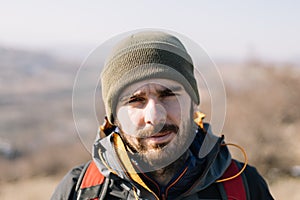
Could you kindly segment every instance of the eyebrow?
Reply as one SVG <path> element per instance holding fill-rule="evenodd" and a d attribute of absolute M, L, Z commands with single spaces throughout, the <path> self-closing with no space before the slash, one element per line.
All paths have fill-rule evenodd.
<path fill-rule="evenodd" d="M 162 95 L 171 93 L 175 93 L 181 91 L 182 89 L 182 87 L 178 87 L 180 86 L 176 87 L 166 88 L 162 90 L 158 90 L 158 94 Z"/>
<path fill-rule="evenodd" d="M 175 87 L 170 86 L 172 87 L 162 89 L 157 91 L 158 94 L 161 95 L 172 93 L 174 93 L 179 92 L 183 90 L 183 88 L 179 86 L 173 86 Z M 123 95 L 125 96 L 119 98 L 120 103 L 121 102 L 125 102 L 129 100 L 128 99 L 134 98 L 136 97 L 140 97 L 146 94 L 146 93 L 142 91 L 140 92 L 136 92 L 132 94 Z"/>

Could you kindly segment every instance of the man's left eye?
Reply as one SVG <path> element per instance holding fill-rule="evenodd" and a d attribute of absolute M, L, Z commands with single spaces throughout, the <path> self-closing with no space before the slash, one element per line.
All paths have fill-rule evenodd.
<path fill-rule="evenodd" d="M 176 94 L 172 92 L 165 92 L 161 94 L 160 97 L 167 97 L 176 96 Z"/>

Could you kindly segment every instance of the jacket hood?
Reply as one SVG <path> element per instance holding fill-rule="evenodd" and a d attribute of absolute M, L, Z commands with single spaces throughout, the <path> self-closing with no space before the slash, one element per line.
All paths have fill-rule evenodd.
<path fill-rule="evenodd" d="M 227 147 L 222 145 L 224 142 L 224 137 L 218 137 L 212 134 L 209 124 L 204 124 L 205 133 L 202 128 L 198 128 L 195 138 L 189 148 L 189 158 L 185 166 L 187 169 L 181 181 L 174 185 L 174 192 L 183 187 L 182 196 L 188 196 L 188 195 L 204 189 L 219 179 L 230 164 L 231 160 L 231 156 Z M 117 133 L 113 132 L 106 137 L 101 139 L 98 135 L 93 147 L 93 159 L 100 171 L 105 177 L 112 178 L 120 178 L 132 182 L 137 186 L 137 184 L 152 193 L 153 193 L 136 171 L 126 152 L 125 146 L 120 136 Z"/>

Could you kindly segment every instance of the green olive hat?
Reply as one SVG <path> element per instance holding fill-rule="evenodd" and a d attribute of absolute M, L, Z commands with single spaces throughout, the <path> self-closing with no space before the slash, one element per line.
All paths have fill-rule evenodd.
<path fill-rule="evenodd" d="M 126 38 L 116 45 L 111 54 L 106 61 L 104 68 L 101 74 L 102 94 L 107 116 L 110 123 L 114 125 L 114 121 L 116 114 L 116 107 L 119 100 L 119 96 L 126 87 L 134 83 L 148 79 L 160 78 L 173 80 L 180 83 L 185 89 L 195 103 L 199 105 L 199 95 L 197 87 L 197 83 L 194 74 L 194 68 L 192 60 L 187 51 L 179 39 L 172 35 L 164 32 L 156 31 L 145 31 L 133 34 Z"/>

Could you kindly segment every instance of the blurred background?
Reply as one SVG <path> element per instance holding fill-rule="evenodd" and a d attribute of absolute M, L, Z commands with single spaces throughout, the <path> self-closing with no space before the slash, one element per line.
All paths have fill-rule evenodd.
<path fill-rule="evenodd" d="M 143 28 L 155 28 L 168 29 L 182 34 L 190 38 L 203 47 L 219 69 L 225 85 L 227 100 L 227 110 L 223 133 L 228 141 L 242 145 L 248 154 L 250 164 L 255 165 L 268 182 L 272 193 L 276 199 L 300 199 L 299 187 L 300 183 L 300 149 L 298 145 L 300 138 L 300 23 L 300 1 L 222 1 L 195 1 L 175 2 L 170 0 L 160 1 L 156 0 L 148 1 L 141 0 L 121 1 L 34 1 L 0 0 L 0 176 L 0 199 L 20 198 L 25 199 L 49 199 L 55 187 L 69 169 L 90 159 L 89 149 L 82 144 L 76 130 L 72 112 L 72 92 L 76 74 L 81 64 L 91 51 L 108 39 L 123 32 Z M 97 130 L 91 119 L 86 119 L 84 126 L 94 136 Z M 231 149 L 236 158 L 243 159 L 237 150 Z M 206 112 L 204 101 L 203 111 Z"/>

